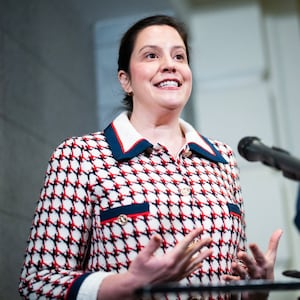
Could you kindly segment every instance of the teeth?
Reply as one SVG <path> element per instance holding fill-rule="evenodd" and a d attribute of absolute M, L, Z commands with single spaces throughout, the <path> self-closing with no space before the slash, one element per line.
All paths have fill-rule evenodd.
<path fill-rule="evenodd" d="M 173 81 L 169 80 L 170 81 L 164 81 L 162 82 L 157 86 L 162 87 L 178 87 L 179 85 L 177 81 Z"/>

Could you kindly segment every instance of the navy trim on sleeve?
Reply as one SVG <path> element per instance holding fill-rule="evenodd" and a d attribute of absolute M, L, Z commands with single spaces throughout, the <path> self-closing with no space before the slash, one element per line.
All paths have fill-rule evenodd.
<path fill-rule="evenodd" d="M 69 289 L 66 299 L 67 300 L 76 300 L 79 290 L 83 282 L 91 273 L 89 272 L 83 274 L 74 280 L 74 281 Z"/>

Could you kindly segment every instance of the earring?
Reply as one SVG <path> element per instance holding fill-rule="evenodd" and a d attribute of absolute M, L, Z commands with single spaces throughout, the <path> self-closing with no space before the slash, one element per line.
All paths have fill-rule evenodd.
<path fill-rule="evenodd" d="M 133 92 L 131 91 L 132 92 L 127 92 L 127 96 L 133 97 L 131 96 L 133 96 Z"/>

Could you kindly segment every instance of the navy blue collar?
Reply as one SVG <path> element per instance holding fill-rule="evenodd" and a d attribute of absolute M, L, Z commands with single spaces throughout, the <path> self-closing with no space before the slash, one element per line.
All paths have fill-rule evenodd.
<path fill-rule="evenodd" d="M 132 125 L 129 120 L 126 112 L 122 112 L 104 131 L 104 134 L 111 149 L 114 157 L 116 160 L 121 161 L 128 160 L 153 147 L 151 143 L 138 133 Z M 186 141 L 191 151 L 213 162 L 228 163 L 221 154 L 207 138 L 201 135 L 188 123 L 180 119 L 180 125 L 182 130 L 185 135 Z"/>

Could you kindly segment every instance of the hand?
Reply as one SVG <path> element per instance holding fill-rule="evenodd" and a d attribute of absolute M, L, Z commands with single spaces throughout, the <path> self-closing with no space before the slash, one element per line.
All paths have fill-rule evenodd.
<path fill-rule="evenodd" d="M 274 280 L 274 269 L 279 241 L 283 231 L 279 229 L 274 232 L 271 237 L 269 243 L 268 248 L 266 253 L 264 255 L 256 244 L 250 244 L 249 247 L 252 253 L 253 257 L 250 257 L 246 252 L 242 251 L 238 253 L 237 257 L 242 263 L 233 262 L 232 267 L 233 273 L 238 275 L 237 276 L 225 275 L 224 278 L 227 281 L 239 280 L 248 279 L 259 279 Z M 268 293 L 245 293 L 242 295 L 242 299 L 267 299 Z"/>
<path fill-rule="evenodd" d="M 207 238 L 199 239 L 199 235 L 204 231 L 201 229 L 194 229 L 177 244 L 172 250 L 161 256 L 155 256 L 155 252 L 160 246 L 162 242 L 162 238 L 158 235 L 153 236 L 148 243 L 132 262 L 127 272 L 110 275 L 105 278 L 101 284 L 101 288 L 98 289 L 97 299 L 114 300 L 123 299 L 125 300 L 134 298 L 134 291 L 139 288 L 148 284 L 153 284 L 178 281 L 192 273 L 200 267 L 203 260 L 212 254 L 212 249 L 207 248 L 212 242 L 211 238 Z"/>
<path fill-rule="evenodd" d="M 170 251 L 162 256 L 155 256 L 155 251 L 160 247 L 162 240 L 160 236 L 158 235 L 153 236 L 145 247 L 131 264 L 128 270 L 129 273 L 136 278 L 136 280 L 140 281 L 142 285 L 176 281 L 178 281 L 188 276 L 200 267 L 203 260 L 212 254 L 212 250 L 208 249 L 200 250 L 204 247 L 209 246 L 211 242 L 211 238 L 197 239 L 203 230 L 198 228 L 192 231 L 179 243 Z"/>

